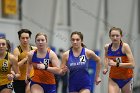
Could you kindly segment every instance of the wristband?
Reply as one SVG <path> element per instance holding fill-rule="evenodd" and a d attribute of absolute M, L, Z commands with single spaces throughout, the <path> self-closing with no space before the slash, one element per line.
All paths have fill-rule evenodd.
<path fill-rule="evenodd" d="M 48 65 L 47 64 L 43 64 L 45 65 L 45 70 L 49 69 L 48 68 Z"/>
<path fill-rule="evenodd" d="M 116 65 L 116 67 L 119 67 L 119 64 L 121 63 L 117 62 Z"/>
<path fill-rule="evenodd" d="M 13 75 L 13 79 L 16 80 L 17 79 L 16 75 L 11 74 Z"/>
<path fill-rule="evenodd" d="M 26 79 L 30 82 L 31 80 L 31 78 Z"/>

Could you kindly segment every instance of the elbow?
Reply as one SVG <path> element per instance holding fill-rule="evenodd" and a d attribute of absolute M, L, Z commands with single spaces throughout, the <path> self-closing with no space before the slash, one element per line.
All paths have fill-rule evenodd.
<path fill-rule="evenodd" d="M 135 65 L 133 63 L 131 67 L 133 70 L 135 67 Z"/>
<path fill-rule="evenodd" d="M 134 69 L 135 67 L 135 63 L 131 63 L 131 66 L 130 64 L 129 68 Z"/>
<path fill-rule="evenodd" d="M 98 57 L 97 61 L 100 65 L 101 63 L 101 59 L 102 58 Z"/>
<path fill-rule="evenodd" d="M 101 68 L 102 64 L 101 63 L 101 59 L 100 58 L 96 61 L 97 67 Z"/>

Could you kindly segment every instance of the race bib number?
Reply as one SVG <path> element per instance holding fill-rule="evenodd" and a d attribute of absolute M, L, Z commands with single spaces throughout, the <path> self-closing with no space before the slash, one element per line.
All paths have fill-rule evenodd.
<path fill-rule="evenodd" d="M 49 59 L 44 59 L 43 64 L 44 62 L 44 64 L 49 66 Z"/>
<path fill-rule="evenodd" d="M 122 63 L 122 61 L 121 57 L 116 57 L 116 62 Z"/>
<path fill-rule="evenodd" d="M 86 60 L 85 55 L 81 55 L 83 56 L 80 56 L 80 62 L 86 62 Z"/>

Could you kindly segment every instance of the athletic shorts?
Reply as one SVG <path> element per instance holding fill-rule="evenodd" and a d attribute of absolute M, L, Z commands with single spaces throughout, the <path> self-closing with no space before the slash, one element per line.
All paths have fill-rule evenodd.
<path fill-rule="evenodd" d="M 25 91 L 26 85 L 25 80 L 14 80 L 13 85 L 15 93 L 25 93 Z"/>
<path fill-rule="evenodd" d="M 120 87 L 118 88 L 123 88 L 128 82 L 132 80 L 132 78 L 124 79 L 113 79 L 112 77 L 112 80 L 116 83 L 118 83 L 116 84 Z"/>
<path fill-rule="evenodd" d="M 56 85 L 54 84 L 44 84 L 36 82 L 35 82 L 31 80 L 30 87 L 34 84 L 38 84 L 39 85 L 43 88 L 44 92 L 45 93 L 56 93 Z"/>
<path fill-rule="evenodd" d="M 13 83 L 12 82 L 1 86 L 0 87 L 0 91 L 1 91 L 6 88 L 9 89 L 13 90 Z"/>
<path fill-rule="evenodd" d="M 91 90 L 91 86 L 90 82 L 86 81 L 88 82 L 79 82 L 81 83 L 73 82 L 69 82 L 69 92 L 78 92 L 82 89 L 87 89 Z"/>

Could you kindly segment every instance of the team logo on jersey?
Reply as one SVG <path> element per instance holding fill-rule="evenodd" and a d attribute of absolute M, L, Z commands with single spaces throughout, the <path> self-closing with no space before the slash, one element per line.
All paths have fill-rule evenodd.
<path fill-rule="evenodd" d="M 7 72 L 8 70 L 8 61 L 4 61 L 2 65 L 1 71 L 3 72 Z"/>
<path fill-rule="evenodd" d="M 86 62 L 86 58 L 85 55 L 82 55 L 78 58 L 80 58 L 80 62 Z"/>

